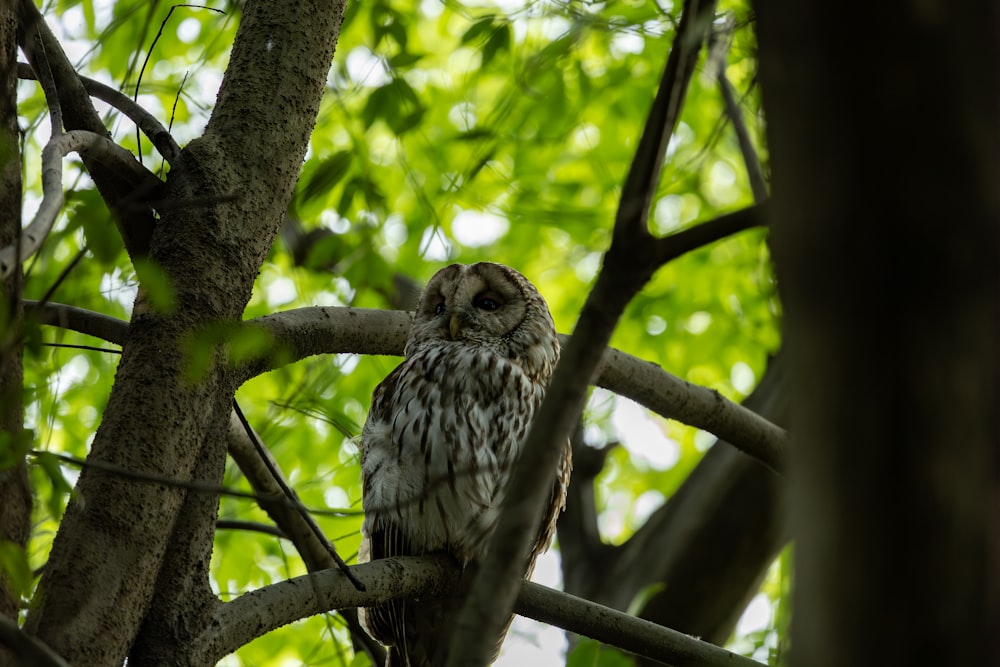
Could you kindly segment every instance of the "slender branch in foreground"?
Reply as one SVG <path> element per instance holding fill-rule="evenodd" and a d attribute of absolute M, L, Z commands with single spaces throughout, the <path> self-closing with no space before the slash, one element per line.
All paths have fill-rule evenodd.
<path fill-rule="evenodd" d="M 80 75 L 80 79 L 88 94 L 112 106 L 134 122 L 153 144 L 164 159 L 172 164 L 180 154 L 180 148 L 168 131 L 154 115 L 120 91 L 99 81 Z M 28 63 L 18 63 L 18 78 L 32 80 L 38 78 Z"/>
<path fill-rule="evenodd" d="M 245 594 L 219 607 L 202 633 L 195 641 L 196 662 L 211 664 L 255 638 L 282 626 L 315 614 L 352 607 L 363 607 L 403 597 L 431 597 L 445 595 L 459 578 L 458 564 L 448 556 L 439 554 L 419 557 L 393 557 L 351 567 L 352 573 L 367 586 L 366 592 L 355 589 L 343 573 L 333 568 L 283 581 Z M 518 613 L 598 640 L 643 656 L 668 662 L 678 667 L 759 667 L 759 663 L 681 633 L 537 584 L 525 583 L 518 593 L 516 609 Z"/>
<path fill-rule="evenodd" d="M 64 660 L 47 645 L 38 639 L 24 633 L 14 620 L 8 617 L 0 615 L 0 643 L 8 647 L 20 662 L 18 664 L 31 665 L 37 667 L 69 667 L 68 663 Z"/>
<path fill-rule="evenodd" d="M 734 16 L 730 15 L 725 18 L 723 26 L 716 26 L 710 33 L 708 48 L 707 69 L 714 70 L 723 102 L 726 116 L 732 125 L 747 170 L 749 183 L 756 203 L 761 203 L 768 199 L 767 182 L 755 147 L 734 88 L 726 73 L 727 59 L 735 26 Z"/>
<path fill-rule="evenodd" d="M 83 130 L 75 130 L 53 137 L 42 150 L 42 176 L 43 198 L 34 219 L 22 232 L 19 245 L 13 244 L 0 250 L 0 280 L 8 277 L 20 263 L 37 251 L 51 230 L 64 202 L 62 183 L 62 159 L 71 152 L 77 152 L 122 174 L 128 174 L 134 181 L 150 183 L 153 188 L 161 182 L 138 163 L 130 153 L 106 137 Z"/>
<path fill-rule="evenodd" d="M 38 322 L 92 336 L 120 346 L 124 345 L 128 332 L 128 322 L 108 315 L 73 306 L 58 303 L 24 300 L 26 315 L 36 318 Z"/>
<path fill-rule="evenodd" d="M 271 467 L 264 459 L 272 458 L 266 447 L 259 451 L 251 441 L 251 437 L 235 413 L 231 413 L 230 424 L 227 434 L 227 450 L 258 496 L 260 506 L 275 523 L 284 536 L 292 542 L 310 572 L 339 567 L 333 557 L 299 511 L 287 503 L 281 489 L 281 482 L 274 477 L 282 474 L 276 463 Z M 340 613 L 348 625 L 356 651 L 365 650 L 374 665 L 384 664 L 386 655 L 385 649 L 361 628 L 356 609 L 343 609 Z"/>
<path fill-rule="evenodd" d="M 768 197 L 768 189 L 762 166 L 745 121 L 742 114 L 742 110 L 736 97 L 735 88 L 726 75 L 725 70 L 721 69 L 718 75 L 718 79 L 727 115 L 732 123 L 747 171 L 750 185 L 756 202 L 764 202 Z"/>
<path fill-rule="evenodd" d="M 766 204 L 760 204 L 738 210 L 692 226 L 670 235 L 654 240 L 656 268 L 689 252 L 755 227 L 762 227 L 766 225 L 768 208 Z"/>
<path fill-rule="evenodd" d="M 543 403 L 533 419 L 514 474 L 510 482 L 489 551 L 473 579 L 448 646 L 446 662 L 447 667 L 479 667 L 487 664 L 496 641 L 504 630 L 515 600 L 517 585 L 523 576 L 531 541 L 537 533 L 543 505 L 548 502 L 562 445 L 572 432 L 585 405 L 587 387 L 625 307 L 661 265 L 660 242 L 653 246 L 647 225 L 649 208 L 660 178 L 660 172 L 669 137 L 678 120 L 694 64 L 714 14 L 715 0 L 686 0 L 665 69 L 622 192 L 609 249 L 594 286 L 585 303 L 572 336 L 558 364 Z"/>
<path fill-rule="evenodd" d="M 245 432 L 252 442 L 258 458 L 266 467 L 270 476 L 278 486 L 285 501 L 291 503 L 317 539 L 321 542 L 322 546 L 333 559 L 338 567 L 359 590 L 364 590 L 364 585 L 355 578 L 344 561 L 316 523 L 311 514 L 279 472 L 276 462 L 268 456 L 265 448 L 253 430 L 235 399 L 233 405 L 233 410 Z"/>

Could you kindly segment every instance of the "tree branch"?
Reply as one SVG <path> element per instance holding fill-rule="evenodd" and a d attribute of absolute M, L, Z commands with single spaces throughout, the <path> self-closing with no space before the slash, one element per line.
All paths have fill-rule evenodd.
<path fill-rule="evenodd" d="M 268 315 L 248 321 L 246 326 L 263 328 L 275 343 L 275 351 L 269 356 L 252 360 L 242 369 L 238 370 L 243 381 L 265 372 L 312 355 L 335 353 L 353 353 L 383 355 L 401 355 L 412 320 L 410 312 L 340 307 L 307 307 Z"/>
<path fill-rule="evenodd" d="M 700 49 L 714 16 L 715 0 L 686 0 L 659 86 L 623 188 L 613 233 L 613 245 L 631 239 L 650 236 L 647 221 L 653 197 L 657 187 L 669 140 L 679 120 L 683 104 Z"/>
<path fill-rule="evenodd" d="M 531 582 L 525 582 L 514 606 L 515 613 L 597 640 L 601 642 L 674 667 L 760 667 L 760 663 L 685 634 L 566 593 Z"/>
<path fill-rule="evenodd" d="M 631 399 L 660 415 L 708 431 L 777 471 L 783 470 L 787 459 L 787 432 L 750 410 L 721 396 L 718 392 L 685 381 L 649 362 L 608 347 L 603 354 L 594 384 Z M 247 326 L 261 327 L 271 335 L 278 347 L 290 350 L 289 355 L 279 355 L 252 362 L 240 375 L 245 378 L 275 368 L 284 363 L 319 354 L 347 353 L 401 355 L 411 320 L 408 312 L 336 307 L 309 307 L 277 313 L 248 321 Z M 26 301 L 26 312 L 40 319 L 42 323 L 55 325 L 122 344 L 127 333 L 127 322 L 63 304 Z M 565 348 L 570 338 L 560 336 Z"/>
<path fill-rule="evenodd" d="M 0 615 L 0 644 L 4 645 L 9 648 L 20 664 L 36 667 L 69 667 L 68 663 L 42 641 L 25 633 L 12 618 Z"/>
<path fill-rule="evenodd" d="M 660 168 L 669 136 L 677 121 L 689 77 L 714 11 L 715 1 L 687 0 L 658 92 L 624 186 L 609 250 L 594 286 L 585 303 L 573 335 L 563 353 L 543 403 L 534 418 L 509 487 L 488 554 L 474 577 L 450 642 L 446 664 L 450 667 L 485 666 L 496 641 L 506 626 L 519 584 L 523 579 L 531 540 L 536 536 L 543 505 L 548 501 L 562 444 L 573 430 L 585 403 L 587 387 L 625 307 L 659 267 L 662 243 L 652 245 L 646 224 L 649 206 L 659 180 Z"/>
<path fill-rule="evenodd" d="M 437 597 L 447 594 L 459 579 L 458 565 L 449 556 L 439 555 L 388 558 L 350 567 L 355 576 L 365 584 L 367 591 L 358 591 L 342 572 L 333 568 L 290 579 L 249 592 L 217 608 L 208 624 L 195 640 L 194 658 L 196 663 L 211 664 L 255 638 L 284 625 L 313 615 L 339 609 L 369 606 L 404 597 Z M 579 633 L 638 654 L 682 667 L 757 667 L 759 663 L 686 635 L 541 585 L 526 582 L 518 595 L 517 613 Z"/>
<path fill-rule="evenodd" d="M 50 325 L 88 335 L 119 345 L 124 345 L 128 332 L 128 322 L 114 317 L 77 307 L 58 303 L 25 300 L 25 313 L 42 324 Z"/>
<path fill-rule="evenodd" d="M 712 30 L 709 39 L 709 66 L 715 69 L 715 74 L 719 87 L 726 115 L 732 124 L 748 175 L 748 179 L 755 201 L 762 204 L 768 197 L 767 182 L 755 147 L 743 115 L 735 90 L 726 73 L 727 58 L 735 23 L 730 14 L 722 27 Z"/>
<path fill-rule="evenodd" d="M 83 130 L 75 130 L 51 138 L 42 151 L 42 176 L 43 198 L 33 221 L 22 231 L 20 242 L 12 244 L 0 250 L 0 279 L 4 279 L 12 273 L 19 264 L 38 250 L 51 230 L 64 202 L 62 179 L 62 158 L 71 152 L 77 152 L 91 161 L 103 164 L 119 173 L 129 174 L 132 181 L 158 185 L 160 181 L 137 162 L 130 153 L 105 137 Z"/>
<path fill-rule="evenodd" d="M 280 582 L 249 592 L 219 607 L 205 628 L 194 641 L 191 652 L 194 664 L 213 664 L 253 639 L 292 622 L 320 613 L 341 609 L 372 605 L 396 598 L 414 596 L 440 596 L 446 593 L 458 578 L 457 563 L 447 555 L 393 558 L 350 567 L 351 571 L 365 586 L 365 591 L 358 590 L 338 568 L 327 569 Z"/>
<path fill-rule="evenodd" d="M 153 144 L 167 162 L 172 163 L 180 153 L 180 149 L 170 133 L 155 116 L 123 93 L 99 81 L 83 76 L 78 76 L 88 94 L 105 102 L 118 110 L 134 122 Z M 29 80 L 36 80 L 37 76 L 28 63 L 18 63 L 18 78 Z"/>
<path fill-rule="evenodd" d="M 310 572 L 339 567 L 329 550 L 296 507 L 292 506 L 284 496 L 280 482 L 274 476 L 281 473 L 276 464 L 269 466 L 262 459 L 270 454 L 266 448 L 260 454 L 235 411 L 231 416 L 229 429 L 227 433 L 227 450 L 259 498 L 259 505 L 275 523 L 284 536 L 292 542 Z M 361 628 L 356 611 L 352 609 L 345 609 L 340 612 L 349 627 L 356 651 L 363 650 L 370 656 L 373 664 L 379 665 L 385 663 L 385 649 Z"/>

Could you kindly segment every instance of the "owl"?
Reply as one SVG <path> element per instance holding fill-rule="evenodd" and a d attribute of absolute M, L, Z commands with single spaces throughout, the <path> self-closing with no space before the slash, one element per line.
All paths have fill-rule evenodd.
<path fill-rule="evenodd" d="M 561 351 L 548 305 L 533 285 L 517 271 L 499 264 L 484 262 L 470 265 L 453 264 L 437 272 L 421 295 L 404 352 L 405 360 L 376 387 L 361 438 L 361 462 L 364 515 L 359 562 L 394 556 L 447 552 L 464 566 L 478 564 L 484 557 L 530 423 L 541 402 Z M 372 636 L 389 647 L 387 666 L 424 667 L 442 659 L 459 599 L 396 601 L 361 611 L 362 623 Z M 551 543 L 558 514 L 563 507 L 571 467 L 569 442 L 565 442 L 559 470 L 553 470 L 552 495 L 524 571 L 528 577 L 537 557 Z"/>

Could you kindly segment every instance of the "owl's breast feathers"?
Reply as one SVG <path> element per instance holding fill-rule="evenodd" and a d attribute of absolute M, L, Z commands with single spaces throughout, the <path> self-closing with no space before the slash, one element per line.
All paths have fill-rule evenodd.
<path fill-rule="evenodd" d="M 533 414 L 543 396 L 544 388 L 531 382 L 516 364 L 489 350 L 459 350 L 455 355 L 434 347 L 418 349 L 381 383 L 374 393 L 372 408 L 362 434 L 365 526 L 369 534 L 392 522 L 399 529 L 410 554 L 446 550 L 465 562 L 482 558 L 502 503 L 501 491 L 507 482 Z"/>

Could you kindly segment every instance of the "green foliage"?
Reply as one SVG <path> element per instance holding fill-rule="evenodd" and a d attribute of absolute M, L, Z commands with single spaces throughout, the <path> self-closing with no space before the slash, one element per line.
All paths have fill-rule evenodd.
<path fill-rule="evenodd" d="M 635 663 L 628 655 L 618 650 L 591 639 L 581 638 L 569 655 L 566 663 L 566 667 L 633 667 Z"/>
<path fill-rule="evenodd" d="M 655 3 L 419 3 L 383 0 L 373 3 L 349 2 L 325 97 L 291 208 L 306 230 L 327 230 L 299 265 L 279 240 L 261 271 L 245 318 L 305 305 L 389 306 L 395 273 L 423 282 L 446 262 L 499 261 L 516 267 L 536 283 L 548 300 L 559 331 L 570 332 L 607 247 L 620 191 L 672 39 L 676 16 Z M 763 233 L 753 231 L 693 252 L 661 270 L 628 308 L 613 340 L 616 346 L 736 400 L 748 394 L 779 344 L 779 312 Z M 43 9 L 83 74 L 117 84 L 130 95 L 138 84 L 138 101 L 171 127 L 181 146 L 200 134 L 213 105 L 239 18 L 239 3 L 207 2 L 216 11 L 133 0 L 61 0 Z M 372 389 L 399 360 L 342 356 L 302 361 L 254 379 L 238 391 L 237 400 L 308 508 L 343 510 L 317 519 L 344 557 L 353 559 L 360 539 L 358 443 Z M 66 166 L 71 189 L 64 214 L 40 253 L 26 268 L 25 295 L 36 300 L 56 286 L 52 299 L 127 320 L 142 276 L 141 296 L 166 312 L 178 304 L 168 277 L 151 262 L 130 265 L 110 216 L 88 178 L 72 163 Z M 651 227 L 662 235 L 751 203 L 746 171 L 710 72 L 698 67 L 654 203 Z M 670 462 L 640 456 L 644 443 L 611 423 L 621 401 L 596 391 L 586 413 L 590 445 L 620 440 L 598 482 L 601 525 L 609 542 L 625 541 L 645 518 L 640 508 L 665 501 L 696 464 L 710 439 L 691 428 L 650 416 L 651 423 L 677 452 Z M 26 355 L 27 422 L 38 450 L 84 457 L 114 379 L 117 354 L 36 346 Z M 289 544 L 266 534 L 220 530 L 211 569 L 216 589 L 226 598 L 306 571 Z M 332 614 L 298 623 L 254 641 L 227 664 L 365 664 L 352 651 L 339 618 Z M 42 565 L 76 471 L 44 453 L 31 458 L 32 480 L 40 497 L 28 557 L 33 568 Z M 725 70 L 741 95 L 750 129 L 760 144 L 753 36 L 745 1 L 720 5 L 738 19 Z M 220 352 L 235 362 L 270 348 L 271 340 L 221 327 L 204 331 L 189 343 L 190 381 Z M 18 106 L 27 127 L 25 185 L 29 203 L 39 192 L 38 155 L 48 124 L 37 83 L 24 82 Z M 583 640 L 568 659 L 571 665 L 628 665 L 622 653 Z M 220 517 L 267 522 L 262 510 L 243 498 L 223 497 Z M 115 141 L 140 153 L 133 124 L 100 104 Z M 47 327 L 39 334 L 44 343 L 110 347 L 83 335 Z M 237 469 L 230 468 L 223 483 L 235 490 L 250 490 Z M 161 166 L 143 137 L 140 148 L 147 166 Z M 58 276 L 81 251 L 85 256 L 59 284 Z"/>
<path fill-rule="evenodd" d="M 10 584 L 13 591 L 22 598 L 26 598 L 30 593 L 33 586 L 32 580 L 33 576 L 25 550 L 18 545 L 7 540 L 0 539 L 0 572 Z"/>

